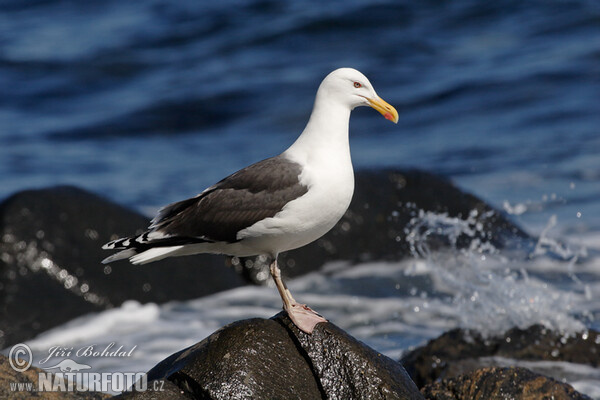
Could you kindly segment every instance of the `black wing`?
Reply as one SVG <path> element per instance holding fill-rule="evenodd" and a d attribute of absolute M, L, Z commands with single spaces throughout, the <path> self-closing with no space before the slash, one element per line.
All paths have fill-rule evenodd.
<path fill-rule="evenodd" d="M 161 242 L 189 240 L 189 242 L 198 241 L 217 241 L 236 242 L 238 232 L 263 219 L 274 216 L 289 202 L 305 194 L 309 189 L 300 183 L 301 166 L 281 156 L 276 156 L 251 165 L 225 178 L 196 197 L 171 204 L 161 209 L 145 235 L 155 232 L 160 233 L 163 239 L 156 239 L 157 245 Z M 155 242 L 150 235 L 148 244 Z"/>

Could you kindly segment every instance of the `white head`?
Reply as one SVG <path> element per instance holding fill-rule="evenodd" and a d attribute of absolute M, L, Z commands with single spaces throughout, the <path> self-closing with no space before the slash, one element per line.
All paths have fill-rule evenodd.
<path fill-rule="evenodd" d="M 322 82 L 317 93 L 317 97 L 323 96 L 328 101 L 336 101 L 346 106 L 351 110 L 359 106 L 369 106 L 380 112 L 387 119 L 395 123 L 398 121 L 398 113 L 394 108 L 378 96 L 368 79 L 360 72 L 351 68 L 340 68 L 330 73 Z"/>

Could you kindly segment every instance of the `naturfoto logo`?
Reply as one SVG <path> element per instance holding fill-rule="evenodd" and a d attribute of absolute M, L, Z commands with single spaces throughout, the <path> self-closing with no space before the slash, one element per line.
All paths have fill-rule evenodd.
<path fill-rule="evenodd" d="M 118 372 L 104 373 L 88 371 L 92 369 L 91 365 L 73 360 L 71 357 L 85 358 L 120 357 L 130 357 L 133 353 L 137 346 L 127 349 L 112 342 L 106 346 L 88 345 L 77 348 L 72 347 L 54 346 L 48 350 L 48 355 L 37 363 L 45 371 L 56 370 L 51 372 L 39 372 L 37 386 L 32 382 L 11 382 L 10 387 L 11 391 L 40 392 L 55 391 L 53 392 L 81 391 L 121 392 L 131 390 L 140 392 L 148 390 L 162 391 L 163 381 L 152 381 L 153 386 L 148 389 L 146 373 L 140 372 Z M 33 363 L 33 356 L 30 347 L 22 343 L 12 347 L 9 353 L 9 363 L 16 372 L 24 372 L 30 368 Z"/>

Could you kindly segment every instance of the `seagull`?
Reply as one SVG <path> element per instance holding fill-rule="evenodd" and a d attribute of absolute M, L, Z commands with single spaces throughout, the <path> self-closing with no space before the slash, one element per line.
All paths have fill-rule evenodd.
<path fill-rule="evenodd" d="M 140 235 L 116 239 L 104 245 L 103 249 L 120 251 L 103 260 L 104 264 L 127 258 L 135 265 L 144 264 L 169 257 L 206 253 L 213 253 L 241 257 L 264 255 L 271 258 L 270 271 L 283 302 L 283 308 L 297 327 L 310 335 L 317 324 L 328 321 L 306 305 L 296 302 L 284 283 L 277 262 L 278 254 L 307 245 L 327 233 L 340 219 L 348 209 L 354 190 L 354 176 L 349 143 L 349 122 L 351 110 L 360 106 L 371 106 L 394 124 L 399 120 L 396 109 L 380 98 L 367 78 L 360 72 L 351 68 L 340 68 L 327 75 L 318 88 L 312 112 L 306 127 L 294 143 L 283 153 L 248 166 L 230 175 L 194 197 L 165 206 L 157 214 L 146 231 Z"/>

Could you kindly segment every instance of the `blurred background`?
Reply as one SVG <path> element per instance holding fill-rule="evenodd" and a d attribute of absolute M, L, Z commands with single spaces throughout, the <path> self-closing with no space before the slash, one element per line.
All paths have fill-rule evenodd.
<path fill-rule="evenodd" d="M 392 357 L 455 326 L 497 330 L 539 322 L 563 329 L 600 328 L 600 24 L 600 4 L 596 1 L 336 1 L 318 2 L 296 1 L 97 1 L 40 0 L 36 1 L 0 1 L 0 200 L 22 189 L 72 183 L 150 216 L 162 205 L 194 195 L 224 176 L 248 164 L 279 153 L 291 144 L 305 126 L 319 82 L 333 69 L 352 66 L 368 76 L 380 96 L 399 109 L 399 125 L 389 124 L 371 109 L 356 109 L 351 118 L 351 146 L 356 169 L 388 166 L 421 169 L 440 174 L 504 212 L 531 235 L 542 236 L 534 254 L 516 261 L 497 254 L 484 261 L 412 260 L 385 269 L 370 265 L 356 265 L 353 274 L 312 276 L 293 282 L 315 308 L 361 339 Z M 235 299 L 222 295 L 184 304 L 163 306 L 132 304 L 112 311 L 108 319 L 126 325 L 118 340 L 138 344 L 143 353 L 132 368 L 147 369 L 164 356 L 198 340 L 222 324 L 241 317 L 254 316 L 262 306 L 266 317 L 278 310 L 277 294 L 270 288 L 242 288 Z M 361 317 L 329 301 L 336 293 L 335 279 L 366 280 L 375 273 L 389 286 L 389 294 L 343 293 L 366 307 Z M 398 282 L 422 273 L 445 280 L 450 297 L 439 298 L 418 290 L 405 294 L 404 304 L 389 303 Z M 57 339 L 77 341 L 106 340 L 99 322 L 91 317 L 38 340 L 38 349 Z M 473 303 L 472 291 L 488 298 L 512 296 L 509 311 L 489 325 L 494 304 Z M 186 312 L 203 313 L 204 325 L 187 329 Z M 481 284 L 477 270 L 489 268 L 492 280 Z M 540 294 L 534 308 L 522 296 Z M 243 311 L 239 304 L 256 301 L 256 308 Z M 446 274 L 453 266 L 458 269 L 453 282 Z M 208 313 L 209 306 L 231 313 Z M 536 278 L 513 271 L 537 272 Z M 175 332 L 178 340 L 164 340 Z"/>
<path fill-rule="evenodd" d="M 247 1 L 197 2 L 140 1 L 58 1 L 0 2 L 0 197 L 25 188 L 69 183 L 100 193 L 111 199 L 137 209 L 152 208 L 191 195 L 241 167 L 284 150 L 302 130 L 308 118 L 319 82 L 332 69 L 349 65 L 368 75 L 381 96 L 400 110 L 399 126 L 383 123 L 372 110 L 359 109 L 352 115 L 351 134 L 354 164 L 359 168 L 384 165 L 417 167 L 447 175 L 463 187 L 497 205 L 530 202 L 534 209 L 560 208 L 561 221 L 583 230 L 600 228 L 599 182 L 600 172 L 600 8 L 596 1 L 483 2 L 463 0 L 451 2 L 331 1 L 316 5 L 309 2 Z M 547 216 L 521 215 L 538 230 Z"/>

